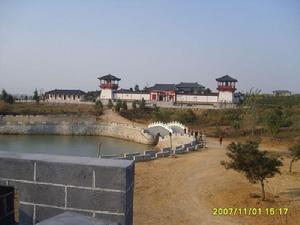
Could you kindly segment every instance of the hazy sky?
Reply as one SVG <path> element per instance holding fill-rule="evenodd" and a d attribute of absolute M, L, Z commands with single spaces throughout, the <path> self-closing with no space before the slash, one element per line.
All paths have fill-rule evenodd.
<path fill-rule="evenodd" d="M 35 88 L 47 90 L 56 88 L 94 90 L 99 89 L 97 77 L 111 73 L 121 78 L 121 87 L 128 88 L 137 83 L 142 87 L 156 83 L 198 82 L 214 90 L 216 86 L 215 78 L 228 74 L 239 80 L 238 89 L 242 91 L 248 90 L 252 87 L 261 88 L 265 93 L 277 89 L 288 89 L 295 92 L 300 92 L 300 0 L 187 0 L 175 1 L 157 0 L 107 1 L 95 0 L 47 0 L 39 1 L 25 0 L 0 0 L 0 87 L 12 93 L 32 93 Z"/>

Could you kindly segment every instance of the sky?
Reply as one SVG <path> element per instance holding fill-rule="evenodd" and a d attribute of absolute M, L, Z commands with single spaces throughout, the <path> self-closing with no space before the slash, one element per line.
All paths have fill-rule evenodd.
<path fill-rule="evenodd" d="M 56 89 L 100 90 L 97 78 L 110 73 L 121 78 L 120 84 L 121 88 L 129 88 L 137 84 L 141 87 L 161 83 L 197 82 L 216 91 L 216 78 L 227 74 L 239 80 L 237 86 L 239 91 L 247 91 L 252 88 L 261 89 L 266 93 L 276 89 L 287 89 L 300 94 L 300 0 L 294 0 L 174 0 L 170 1 L 164 0 L 133 0 L 129 1 L 101 0 L 25 0 L 0 0 L 0 87 L 14 94 L 32 94 L 35 88 L 45 91 Z"/>

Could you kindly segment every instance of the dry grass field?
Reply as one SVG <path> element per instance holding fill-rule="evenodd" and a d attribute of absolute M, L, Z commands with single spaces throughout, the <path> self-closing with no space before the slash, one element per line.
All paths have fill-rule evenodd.
<path fill-rule="evenodd" d="M 0 101 L 0 114 L 2 114 L 7 115 L 5 114 L 14 115 L 42 115 L 49 114 L 53 115 L 60 114 L 78 114 L 76 115 L 88 114 L 95 115 L 95 109 L 94 104 L 66 104 L 40 103 L 19 103 L 9 104 L 5 103 L 2 101 Z"/>
<path fill-rule="evenodd" d="M 274 177 L 266 184 L 267 198 L 269 200 L 263 202 L 258 198 L 250 197 L 251 192 L 260 195 L 260 188 L 258 184 L 250 184 L 243 175 L 231 170 L 225 170 L 220 161 L 226 159 L 226 144 L 230 143 L 227 140 L 221 148 L 215 139 L 208 138 L 208 148 L 199 152 L 195 152 L 173 158 L 166 158 L 149 162 L 141 163 L 136 164 L 135 188 L 134 201 L 134 225 L 198 225 L 203 224 L 207 225 L 214 224 L 226 225 L 237 224 L 248 225 L 252 224 L 261 225 L 278 225 L 285 224 L 294 225 L 299 224 L 300 218 L 300 162 L 295 163 L 294 168 L 294 173 L 288 173 L 288 167 L 289 159 L 284 156 L 284 165 L 281 169 L 282 174 Z M 278 215 L 270 216 L 264 215 L 248 216 L 244 215 L 226 216 L 213 216 L 211 210 L 216 207 L 225 208 L 231 207 L 236 208 L 276 208 L 289 207 L 287 215 Z M 269 141 L 262 144 L 262 149 L 267 150 L 283 152 L 287 151 L 286 145 L 274 146 L 270 146 Z"/>

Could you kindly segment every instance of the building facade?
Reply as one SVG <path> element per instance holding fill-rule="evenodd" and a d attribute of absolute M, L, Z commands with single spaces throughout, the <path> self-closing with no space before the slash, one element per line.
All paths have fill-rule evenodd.
<path fill-rule="evenodd" d="M 291 96 L 292 95 L 291 91 L 285 90 L 274 90 L 273 93 L 274 96 Z"/>
<path fill-rule="evenodd" d="M 144 100 L 155 104 L 158 103 L 183 104 L 211 104 L 226 103 L 233 104 L 237 103 L 239 99 L 235 96 L 236 86 L 237 80 L 227 75 L 221 77 L 216 79 L 217 83 L 217 88 L 218 92 L 213 92 L 201 85 L 197 83 L 186 83 L 182 82 L 178 84 L 157 84 L 142 91 L 138 90 L 135 91 L 127 89 L 119 89 L 119 82 L 121 79 L 110 74 L 100 77 L 99 76 L 101 92 L 100 96 L 100 100 L 121 100 L 125 101 Z"/>
<path fill-rule="evenodd" d="M 46 99 L 45 101 L 47 102 L 54 103 L 79 103 L 84 100 L 84 97 L 86 93 L 80 90 L 72 90 L 58 89 L 54 89 L 56 90 L 52 90 L 45 93 Z"/>

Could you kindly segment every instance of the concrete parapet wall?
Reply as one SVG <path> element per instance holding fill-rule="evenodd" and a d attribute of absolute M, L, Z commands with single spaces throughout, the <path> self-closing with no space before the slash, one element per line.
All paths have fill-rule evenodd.
<path fill-rule="evenodd" d="M 177 154 L 182 154 L 186 152 L 185 149 L 186 148 L 181 148 L 174 150 L 174 153 Z"/>
<path fill-rule="evenodd" d="M 159 158 L 166 157 L 170 156 L 171 152 L 170 154 L 170 150 L 169 152 L 165 152 L 161 151 L 156 153 L 156 158 Z"/>
<path fill-rule="evenodd" d="M 138 162 L 145 161 L 149 161 L 153 159 L 156 159 L 150 155 L 137 155 L 133 157 L 134 159 L 134 161 Z"/>
<path fill-rule="evenodd" d="M 124 158 L 129 160 L 133 160 L 135 158 L 133 157 L 139 155 L 142 153 L 136 152 L 134 153 L 124 153 Z"/>
<path fill-rule="evenodd" d="M 83 157 L 75 157 L 35 154 L 31 154 L 0 152 L 0 183 L 6 185 L 15 187 L 19 191 L 21 208 L 21 225 L 30 225 L 38 223 L 38 222 L 66 211 L 72 211 L 82 213 L 87 215 L 120 223 L 122 225 L 132 225 L 133 221 L 133 196 L 134 174 L 134 161 L 120 160 L 102 159 Z"/>
<path fill-rule="evenodd" d="M 156 151 L 154 150 L 146 150 L 148 151 L 144 151 L 144 155 L 150 155 L 151 157 L 155 157 L 156 155 Z"/>

